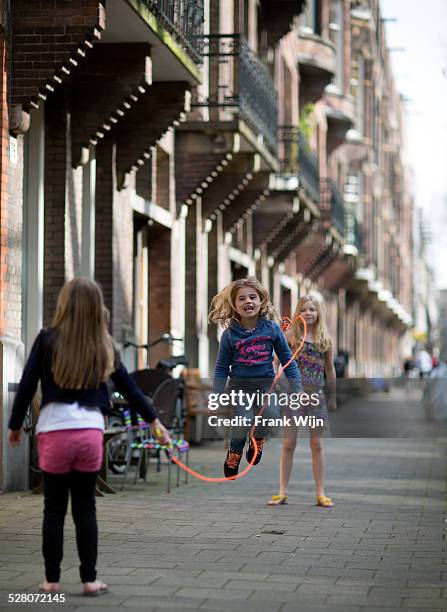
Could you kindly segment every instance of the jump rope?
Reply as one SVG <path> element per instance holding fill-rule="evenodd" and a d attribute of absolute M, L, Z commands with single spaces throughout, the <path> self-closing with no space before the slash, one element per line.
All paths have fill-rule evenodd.
<path fill-rule="evenodd" d="M 217 483 L 236 480 L 245 476 L 252 468 L 256 459 L 258 450 L 258 446 L 254 436 L 255 424 L 250 430 L 249 435 L 254 447 L 254 453 L 251 461 L 244 470 L 236 475 L 228 477 L 211 477 L 201 474 L 182 462 L 182 461 L 173 455 L 173 449 L 169 450 L 170 459 L 182 469 L 195 478 L 204 482 Z M 299 345 L 285 365 L 281 366 L 276 374 L 270 387 L 267 393 L 269 394 L 274 388 L 278 380 L 290 363 L 294 360 L 296 356 L 301 350 L 304 344 L 307 331 L 307 325 L 301 314 L 292 320 L 288 317 L 281 318 L 283 322 L 282 331 L 288 330 L 296 320 L 301 320 L 303 324 L 304 330 L 303 337 Z M 258 416 L 262 415 L 266 407 L 266 403 L 264 403 L 259 411 Z M 158 435 L 158 431 L 154 432 Z"/>

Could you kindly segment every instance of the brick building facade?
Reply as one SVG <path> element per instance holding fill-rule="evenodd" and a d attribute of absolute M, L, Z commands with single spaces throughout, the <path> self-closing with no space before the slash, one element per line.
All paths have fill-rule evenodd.
<path fill-rule="evenodd" d="M 253 273 L 268 287 L 282 315 L 289 315 L 300 295 L 312 291 L 323 296 L 335 347 L 350 351 L 350 375 L 389 375 L 399 360 L 399 343 L 411 324 L 411 232 L 412 204 L 402 157 L 402 112 L 391 74 L 377 1 L 327 0 L 197 0 L 162 2 L 155 0 L 116 0 L 105 5 L 99 0 L 38 0 L 18 0 L 1 4 L 1 158 L 0 323 L 2 406 L 0 414 L 0 488 L 27 486 L 22 457 L 15 464 L 5 444 L 7 416 L 23 360 L 39 327 L 50 322 L 59 287 L 75 274 L 96 278 L 102 285 L 116 342 L 146 344 L 167 331 L 184 339 L 184 349 L 190 361 L 205 376 L 211 373 L 218 347 L 219 331 L 206 323 L 211 297 L 231 280 Z M 129 367 L 144 367 L 149 359 L 146 350 L 123 349 Z M 161 344 L 150 353 L 152 366 L 169 349 Z"/>

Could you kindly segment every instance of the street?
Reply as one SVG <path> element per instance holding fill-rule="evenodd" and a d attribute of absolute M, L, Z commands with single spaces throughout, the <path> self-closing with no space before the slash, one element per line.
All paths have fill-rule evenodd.
<path fill-rule="evenodd" d="M 214 610 L 304 612 L 336 610 L 344 612 L 403 610 L 447 610 L 445 539 L 446 513 L 446 435 L 441 428 L 437 438 L 335 438 L 326 440 L 327 492 L 337 504 L 332 510 L 315 507 L 309 448 L 305 439 L 299 442 L 287 506 L 268 507 L 264 504 L 277 489 L 277 473 L 281 440 L 273 438 L 267 445 L 262 462 L 240 481 L 209 485 L 193 478 L 169 494 L 165 493 L 166 464 L 158 475 L 152 466 L 146 484 L 133 485 L 130 478 L 123 492 L 97 499 L 100 534 L 98 576 L 109 584 L 110 593 L 100 598 L 81 598 L 72 519 L 67 516 L 62 591 L 67 597 L 66 603 L 45 604 L 45 609 L 88 610 Z M 0 611 L 22 606 L 40 610 L 40 604 L 7 604 L 7 593 L 37 593 L 37 584 L 43 577 L 40 529 L 43 497 L 26 492 L 5 494 L 0 497 Z M 219 477 L 225 452 L 220 441 L 192 447 L 190 463 L 194 470 Z M 420 416 L 420 405 L 415 399 L 405 401 L 411 420 Z M 393 390 L 387 400 L 396 407 L 402 403 L 402 392 Z M 110 481 L 118 487 L 121 480 L 115 476 Z"/>

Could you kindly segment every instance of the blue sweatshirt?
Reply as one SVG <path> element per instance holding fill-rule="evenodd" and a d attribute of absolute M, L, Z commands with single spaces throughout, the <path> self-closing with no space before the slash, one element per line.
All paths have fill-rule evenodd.
<path fill-rule="evenodd" d="M 283 366 L 292 358 L 292 353 L 278 324 L 263 317 L 259 317 L 255 329 L 247 330 L 236 320 L 232 319 L 229 326 L 222 334 L 217 358 L 214 371 L 214 391 L 219 393 L 223 392 L 228 378 L 273 379 L 275 375 L 273 364 L 273 350 Z M 284 371 L 295 392 L 302 391 L 300 372 L 294 359 Z"/>

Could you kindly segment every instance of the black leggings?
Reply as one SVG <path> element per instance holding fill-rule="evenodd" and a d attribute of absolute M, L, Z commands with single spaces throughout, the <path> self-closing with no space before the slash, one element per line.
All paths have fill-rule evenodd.
<path fill-rule="evenodd" d="M 98 533 L 96 517 L 95 488 L 97 473 L 73 471 L 63 474 L 58 474 L 43 472 L 44 509 L 43 528 L 43 542 L 42 549 L 45 562 L 46 581 L 51 582 L 60 582 L 60 565 L 63 555 L 63 533 L 65 516 L 67 511 L 69 492 L 71 493 L 72 514 L 76 529 L 76 538 L 78 553 L 80 561 L 80 574 L 82 582 L 92 582 L 96 580 L 96 569 Z"/>

